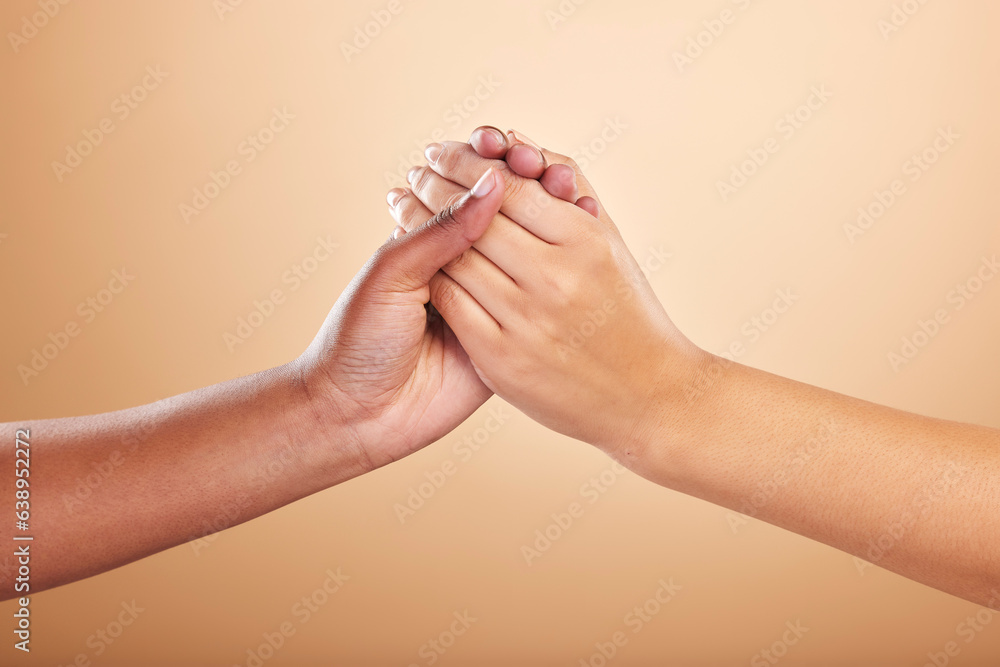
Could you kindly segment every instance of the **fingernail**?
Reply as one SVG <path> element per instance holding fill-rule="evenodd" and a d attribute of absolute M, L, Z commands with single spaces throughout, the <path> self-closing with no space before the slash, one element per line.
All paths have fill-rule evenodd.
<path fill-rule="evenodd" d="M 471 193 L 474 198 L 484 198 L 492 192 L 496 186 L 496 179 L 494 173 L 495 169 L 491 167 L 479 180 L 473 188 L 472 187 Z"/>
<path fill-rule="evenodd" d="M 526 143 L 522 143 L 514 145 L 508 152 L 508 157 L 514 152 L 515 148 L 521 147 L 518 150 L 524 151 L 531 147 L 531 152 L 542 169 L 545 169 L 546 165 L 546 161 L 544 156 L 540 150 Z"/>
<path fill-rule="evenodd" d="M 402 227 L 397 225 L 393 231 L 392 236 L 393 240 L 398 238 L 405 233 L 405 231 Z"/>
<path fill-rule="evenodd" d="M 491 128 L 487 128 L 481 131 L 488 134 L 494 138 L 496 142 L 500 147 L 504 147 L 507 143 L 506 137 L 498 130 Z"/>
<path fill-rule="evenodd" d="M 427 146 L 424 153 L 426 158 L 430 164 L 436 164 L 436 163 L 444 148 L 441 144 L 434 143 Z"/>
<path fill-rule="evenodd" d="M 391 190 L 387 195 L 387 203 L 390 207 L 394 208 L 403 197 L 404 193 L 399 190 Z"/>
<path fill-rule="evenodd" d="M 406 178 L 408 183 L 412 184 L 415 179 L 416 175 L 420 170 L 420 167 L 412 167 L 407 173 Z"/>
<path fill-rule="evenodd" d="M 510 130 L 508 134 L 514 142 L 524 143 L 534 147 L 542 151 L 541 146 L 540 146 L 535 142 L 521 133 L 515 130 Z"/>

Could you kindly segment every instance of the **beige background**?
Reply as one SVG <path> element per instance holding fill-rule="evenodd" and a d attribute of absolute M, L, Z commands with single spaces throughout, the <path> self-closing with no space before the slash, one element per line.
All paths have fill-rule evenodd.
<path fill-rule="evenodd" d="M 663 245 L 674 257 L 650 278 L 681 329 L 715 353 L 745 338 L 740 327 L 769 306 L 777 289 L 792 289 L 800 301 L 740 357 L 745 363 L 865 398 L 932 415 L 998 426 L 1000 281 L 988 284 L 911 363 L 894 372 L 886 357 L 947 299 L 948 292 L 1000 248 L 997 184 L 1000 5 L 989 1 L 930 2 L 886 40 L 877 25 L 893 13 L 891 1 L 805 2 L 585 2 L 553 30 L 547 17 L 558 1 L 412 1 L 349 63 L 340 49 L 386 2 L 246 1 L 221 18 L 209 0 L 148 3 L 109 0 L 69 3 L 15 53 L 7 37 L 0 50 L 4 105 L 0 195 L 0 297 L 5 316 L 0 373 L 3 421 L 107 411 L 157 399 L 287 361 L 304 349 L 343 286 L 393 227 L 384 206 L 388 174 L 437 128 L 460 140 L 482 122 L 518 128 L 556 150 L 580 154 L 613 118 L 628 126 L 587 169 L 637 257 Z M 33 666 L 68 664 L 82 653 L 96 665 L 246 664 L 247 652 L 290 616 L 293 603 L 322 584 L 327 568 L 341 568 L 351 580 L 265 664 L 426 665 L 419 648 L 447 628 L 454 612 L 467 610 L 478 619 L 437 664 L 579 664 L 623 626 L 624 615 L 670 577 L 684 588 L 610 664 L 748 664 L 798 619 L 810 629 L 782 663 L 920 665 L 954 639 L 962 650 L 950 665 L 994 665 L 1000 656 L 1000 621 L 966 641 L 956 628 L 977 607 L 873 567 L 860 574 L 850 556 L 756 521 L 733 533 L 725 511 L 625 475 L 530 567 L 519 548 L 578 496 L 581 484 L 610 465 L 597 451 L 544 430 L 509 408 L 507 423 L 404 525 L 393 507 L 453 454 L 453 446 L 486 424 L 487 408 L 452 435 L 409 459 L 224 533 L 197 554 L 190 545 L 34 598 Z M 222 338 L 326 234 L 340 246 L 247 342 L 230 352 Z M 268 122 L 276 106 L 296 117 L 203 213 L 185 225 L 177 208 L 238 153 L 239 143 Z M 122 265 L 137 278 L 25 387 L 16 371 L 101 288 Z M 895 178 L 904 178 L 908 192 L 866 233 L 851 245 L 842 227 Z M 771 136 L 782 149 L 725 204 L 715 183 Z M 962 137 L 918 182 L 903 176 L 903 164 L 949 125 Z M 108 116 L 116 129 L 60 183 L 50 165 Z M 681 73 L 672 55 L 727 6 L 736 20 Z M 99 656 L 88 638 L 133 600 L 146 611 Z M 126 120 L 111 105 L 157 64 L 169 75 Z M 833 96 L 787 141 L 774 126 L 822 84 Z M 28 0 L 6 0 L 0 10 L 1 32 L 18 31 L 39 6 Z M 11 603 L 0 605 L 0 664 L 23 664 L 10 646 Z M 500 84 L 475 99 L 481 76 Z M 448 110 L 458 102 L 475 109 L 463 118 Z"/>

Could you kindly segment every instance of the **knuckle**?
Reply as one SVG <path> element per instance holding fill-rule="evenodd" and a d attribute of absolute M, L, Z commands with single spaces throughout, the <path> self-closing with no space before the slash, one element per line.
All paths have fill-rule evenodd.
<path fill-rule="evenodd" d="M 561 288 L 567 303 L 574 304 L 579 304 L 586 295 L 586 291 L 583 285 L 583 280 L 579 274 L 575 272 L 565 272 L 562 277 L 561 282 Z"/>
<path fill-rule="evenodd" d="M 547 286 L 559 303 L 566 303 L 574 289 L 575 279 L 570 271 L 557 268 L 557 269 L 546 273 L 544 280 Z"/>
<path fill-rule="evenodd" d="M 443 143 L 444 147 L 436 162 L 437 167 L 445 174 L 453 174 L 458 169 L 460 165 L 459 161 L 460 157 L 459 151 L 448 145 L 448 143 Z"/>
<path fill-rule="evenodd" d="M 587 239 L 583 247 L 586 253 L 585 258 L 586 263 L 592 275 L 605 275 L 614 270 L 616 262 L 616 249 L 610 238 L 598 230 L 587 232 Z"/>
<path fill-rule="evenodd" d="M 500 160 L 490 160 L 484 164 L 484 170 L 491 167 L 497 169 L 505 179 L 505 181 L 514 180 L 520 177 L 512 168 L 504 158 Z"/>
<path fill-rule="evenodd" d="M 428 167 L 420 167 L 415 175 L 411 185 L 413 191 L 416 193 L 426 194 L 429 190 L 432 182 L 433 173 Z"/>
<path fill-rule="evenodd" d="M 449 210 L 454 213 L 459 207 L 466 195 L 462 192 L 456 192 L 444 198 L 442 210 Z"/>
<path fill-rule="evenodd" d="M 527 180 L 511 171 L 508 167 L 504 174 L 505 192 L 505 200 L 517 200 L 525 195 Z"/>
<path fill-rule="evenodd" d="M 419 214 L 421 208 L 415 197 L 410 194 L 406 194 L 399 202 L 395 210 L 397 211 L 397 222 L 408 232 L 415 228 L 424 222 Z"/>
<path fill-rule="evenodd" d="M 562 341 L 566 335 L 566 326 L 563 320 L 555 317 L 545 317 L 536 319 L 531 322 L 531 326 L 537 336 L 551 343 L 557 343 Z"/>
<path fill-rule="evenodd" d="M 431 303 L 440 313 L 445 313 L 451 310 L 458 300 L 460 295 L 458 285 L 452 281 L 448 280 L 435 280 L 433 285 Z"/>
<path fill-rule="evenodd" d="M 472 266 L 473 258 L 473 252 L 471 249 L 464 252 L 460 255 L 446 264 L 444 270 L 449 273 L 453 272 L 457 274 L 467 270 Z"/>

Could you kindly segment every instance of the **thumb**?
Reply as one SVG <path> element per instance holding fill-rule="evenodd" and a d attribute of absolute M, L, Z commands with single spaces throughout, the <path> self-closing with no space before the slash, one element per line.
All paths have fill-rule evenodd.
<path fill-rule="evenodd" d="M 464 253 L 480 238 L 499 211 L 504 198 L 504 182 L 502 174 L 496 168 L 490 168 L 466 196 L 412 231 L 390 242 L 387 252 L 387 274 L 400 291 L 413 291 L 427 286 L 433 276 L 444 266 Z"/>

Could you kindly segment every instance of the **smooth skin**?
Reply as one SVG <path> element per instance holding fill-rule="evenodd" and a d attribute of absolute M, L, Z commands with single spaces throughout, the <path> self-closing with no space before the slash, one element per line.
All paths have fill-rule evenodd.
<path fill-rule="evenodd" d="M 594 191 L 572 159 L 543 149 L 533 160 L 523 153 L 537 145 L 493 128 L 479 128 L 468 143 L 447 143 L 428 146 L 428 166 L 411 171 L 411 189 L 396 192 L 391 212 L 400 227 L 408 230 L 443 208 L 489 167 L 505 171 L 506 194 L 500 215 L 474 246 L 433 279 L 433 303 L 458 337 L 485 385 L 542 424 L 594 445 L 639 474 L 659 484 L 780 526 L 967 600 L 1000 609 L 1000 430 L 916 415 L 839 394 L 725 360 L 698 348 L 672 324 Z M 538 179 L 557 164 L 573 168 L 580 192 L 598 203 L 597 218 L 576 204 L 567 187 L 552 196 Z M 512 151 L 518 156 L 509 165 L 504 160 Z"/>
<path fill-rule="evenodd" d="M 444 436 L 465 420 L 490 396 L 447 324 L 425 306 L 434 293 L 430 281 L 440 268 L 467 250 L 493 220 L 501 204 L 504 188 L 500 172 L 486 170 L 478 184 L 474 181 L 450 208 L 380 248 L 339 298 L 312 344 L 297 360 L 280 367 L 140 407 L 95 416 L 16 422 L 0 425 L 4 474 L 0 478 L 0 498 L 15 499 L 15 434 L 28 431 L 30 446 L 30 531 L 16 533 L 32 536 L 30 591 L 14 591 L 18 562 L 8 558 L 0 570 L 1 599 L 18 597 L 97 574 L 260 515 L 401 458 Z M 3 539 L 10 545 L 14 527 L 14 518 L 4 522 Z"/>

